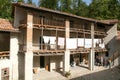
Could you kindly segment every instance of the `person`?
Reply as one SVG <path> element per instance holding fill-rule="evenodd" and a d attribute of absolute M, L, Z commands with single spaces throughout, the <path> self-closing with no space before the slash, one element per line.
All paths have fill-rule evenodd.
<path fill-rule="evenodd" d="M 106 57 L 105 56 L 103 60 L 104 66 L 105 67 L 109 66 L 108 65 L 108 58 Z"/>
<path fill-rule="evenodd" d="M 110 69 L 111 67 L 111 59 L 108 59 L 108 65 Z"/>
<path fill-rule="evenodd" d="M 101 56 L 101 66 L 103 66 L 103 56 Z"/>
<path fill-rule="evenodd" d="M 48 50 L 50 50 L 50 40 L 49 38 L 48 45 Z"/>
<path fill-rule="evenodd" d="M 99 56 L 96 56 L 96 66 L 99 66 L 100 64 Z"/>
<path fill-rule="evenodd" d="M 106 66 L 105 57 L 103 57 L 103 67 Z"/>
<path fill-rule="evenodd" d="M 101 58 L 102 57 L 98 56 L 98 66 L 102 65 L 101 64 Z"/>

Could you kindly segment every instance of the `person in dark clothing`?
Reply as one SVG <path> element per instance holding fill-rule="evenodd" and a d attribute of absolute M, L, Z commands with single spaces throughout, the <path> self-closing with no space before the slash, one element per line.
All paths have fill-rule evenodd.
<path fill-rule="evenodd" d="M 99 66 L 100 61 L 98 56 L 96 56 L 96 60 L 95 63 L 96 61 L 96 66 Z"/>

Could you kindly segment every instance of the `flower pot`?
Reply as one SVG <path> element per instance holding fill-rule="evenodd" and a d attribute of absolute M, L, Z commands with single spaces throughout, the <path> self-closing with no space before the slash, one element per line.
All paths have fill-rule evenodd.
<path fill-rule="evenodd" d="M 39 69 L 35 68 L 33 69 L 33 73 L 37 74 L 38 70 Z"/>

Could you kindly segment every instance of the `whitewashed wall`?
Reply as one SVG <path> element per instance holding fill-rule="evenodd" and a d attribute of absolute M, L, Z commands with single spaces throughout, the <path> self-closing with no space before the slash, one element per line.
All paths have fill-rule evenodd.
<path fill-rule="evenodd" d="M 60 68 L 63 68 L 63 56 L 51 56 L 50 59 L 50 69 L 51 73 L 54 69 Z"/>
<path fill-rule="evenodd" d="M 4 60 L 0 60 L 0 80 L 1 80 L 1 69 L 5 68 L 9 68 L 9 80 L 11 80 L 10 77 L 11 76 L 12 76 L 10 71 L 11 63 L 10 65 L 10 60 L 8 59 L 2 59 Z"/>

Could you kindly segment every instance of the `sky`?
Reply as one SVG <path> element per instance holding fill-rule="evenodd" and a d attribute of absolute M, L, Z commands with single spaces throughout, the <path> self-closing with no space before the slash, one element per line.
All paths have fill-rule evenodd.
<path fill-rule="evenodd" d="M 82 0 L 87 3 L 88 6 L 91 2 L 91 0 Z"/>
<path fill-rule="evenodd" d="M 82 0 L 87 3 L 88 6 L 91 2 L 91 0 Z M 33 0 L 34 3 L 38 2 L 40 0 Z M 25 1 L 26 1 L 27 0 L 25 0 Z"/>

